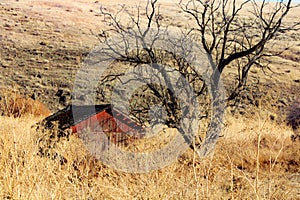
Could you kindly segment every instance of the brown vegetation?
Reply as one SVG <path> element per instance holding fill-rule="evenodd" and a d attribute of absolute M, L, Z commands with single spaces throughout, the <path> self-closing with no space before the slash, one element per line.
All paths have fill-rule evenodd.
<path fill-rule="evenodd" d="M 1 89 L 0 92 L 0 114 L 5 116 L 9 116 L 20 117 L 24 115 L 44 116 L 44 117 L 49 115 L 52 113 L 51 112 L 44 104 L 37 100 L 34 100 L 29 98 L 25 98 L 17 92 L 15 91 L 5 89 Z"/>
<path fill-rule="evenodd" d="M 219 141 L 213 158 L 199 159 L 193 151 L 189 150 L 171 165 L 160 170 L 142 174 L 126 173 L 114 170 L 91 157 L 82 143 L 76 136 L 70 136 L 68 140 L 61 140 L 54 149 L 58 153 L 63 156 L 69 161 L 61 165 L 60 160 L 37 156 L 38 149 L 36 139 L 40 137 L 31 127 L 41 118 L 24 117 L 20 118 L 0 117 L 1 128 L 0 133 L 0 139 L 4 145 L 0 146 L 0 179 L 1 185 L 0 194 L 1 198 L 22 199 L 143 199 L 221 199 L 250 199 L 256 197 L 262 199 L 294 199 L 299 197 L 299 181 L 300 148 L 299 141 L 293 143 L 289 138 L 292 133 L 290 129 L 258 116 L 254 117 L 258 120 L 250 120 L 240 116 L 238 121 L 233 117 L 228 118 L 227 125 L 223 132 L 224 136 Z"/>
<path fill-rule="evenodd" d="M 298 138 L 300 140 L 300 107 L 300 102 L 299 100 L 294 102 L 293 103 L 290 107 L 289 114 L 288 112 L 287 119 L 287 124 L 292 127 L 293 131 L 294 131 L 294 135 L 292 136 L 292 140 L 294 140 L 294 141 Z"/>

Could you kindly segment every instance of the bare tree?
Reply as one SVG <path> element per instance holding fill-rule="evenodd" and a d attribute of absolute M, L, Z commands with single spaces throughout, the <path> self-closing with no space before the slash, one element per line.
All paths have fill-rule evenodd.
<path fill-rule="evenodd" d="M 167 51 L 161 51 L 157 48 L 160 41 L 168 38 L 167 30 L 169 26 L 162 26 L 163 17 L 160 12 L 160 6 L 157 4 L 158 0 L 148 0 L 144 10 L 139 5 L 133 10 L 129 10 L 124 6 L 115 14 L 102 7 L 100 11 L 109 28 L 98 35 L 100 42 L 114 55 L 106 55 L 115 58 L 116 67 L 120 62 L 128 66 L 121 69 L 112 67 L 102 78 L 101 85 L 104 86 L 100 91 L 104 100 L 107 96 L 107 86 L 112 87 L 113 82 L 124 81 L 119 78 L 125 75 L 127 68 L 140 69 L 136 66 L 143 64 L 150 65 L 153 69 L 158 70 L 163 78 L 153 77 L 157 84 L 145 82 L 145 86 L 141 87 L 133 96 L 131 100 L 132 114 L 143 123 L 146 121 L 142 118 L 148 113 L 152 106 L 160 103 L 166 110 L 168 116 L 166 122 L 168 126 L 179 128 L 179 121 L 184 114 L 174 93 L 175 89 L 181 85 L 168 85 L 173 77 L 167 75 L 167 69 L 161 68 L 157 63 L 173 66 L 172 69 L 184 76 L 193 87 L 198 97 L 205 99 L 203 104 L 207 106 L 207 86 L 201 74 L 197 73 L 196 66 L 190 66 L 185 56 L 179 56 Z M 215 70 L 211 75 L 211 80 L 215 81 L 209 83 L 212 91 L 217 90 L 220 76 L 228 65 L 236 65 L 238 73 L 238 84 L 228 99 L 234 99 L 242 88 L 246 85 L 249 71 L 254 65 L 262 67 L 262 59 L 271 55 L 267 51 L 267 45 L 279 35 L 286 31 L 296 29 L 300 23 L 284 26 L 284 19 L 293 7 L 291 0 L 285 1 L 277 1 L 273 3 L 263 0 L 260 4 L 255 1 L 247 0 L 241 2 L 234 0 L 214 0 L 210 1 L 190 0 L 186 2 L 182 0 L 178 5 L 183 11 L 193 17 L 197 26 L 186 32 L 186 36 L 192 36 L 192 33 L 201 33 L 199 42 L 216 66 Z M 217 121 L 212 121 L 207 130 L 211 132 L 218 132 L 218 114 L 222 109 L 216 114 L 205 110 L 204 118 L 211 114 Z M 185 48 L 181 41 L 186 38 L 181 38 L 177 41 L 170 41 L 170 48 Z M 133 70 L 136 78 L 142 75 L 143 70 Z M 218 135 L 212 134 L 210 139 L 205 141 L 209 145 Z M 247 7 L 250 11 L 247 16 L 242 11 Z M 112 41 L 109 36 L 117 36 L 117 40 Z M 189 53 L 189 47 L 181 51 Z M 130 20 L 124 22 L 124 15 Z M 133 80 L 125 79 L 126 84 Z M 121 98 L 124 91 L 119 90 Z M 135 44 L 130 43 L 134 37 Z M 214 105 L 221 104 L 217 100 Z M 134 45 L 134 50 L 130 47 Z"/>
<path fill-rule="evenodd" d="M 135 86 L 134 81 L 138 80 L 145 83 L 132 94 L 129 106 L 131 111 L 131 115 L 144 124 L 150 123 L 148 116 L 152 114 L 151 120 L 166 118 L 164 124 L 170 127 L 175 127 L 182 133 L 186 141 L 190 144 L 195 139 L 189 134 L 199 134 L 193 130 L 198 129 L 198 125 L 195 121 L 201 120 L 201 135 L 196 136 L 196 141 L 193 147 L 203 144 L 204 138 L 206 147 L 200 155 L 206 155 L 211 151 L 213 144 L 218 137 L 220 130 L 215 128 L 220 126 L 221 114 L 216 117 L 211 108 L 212 100 L 216 95 L 212 98 L 209 94 L 209 89 L 210 81 L 205 80 L 204 76 L 210 78 L 214 70 L 211 67 L 199 72 L 199 66 L 193 66 L 191 61 L 196 58 L 192 56 L 194 40 L 190 38 L 189 31 L 182 30 L 180 37 L 173 37 L 169 35 L 168 25 L 162 25 L 163 21 L 163 17 L 160 13 L 160 7 L 157 0 L 148 0 L 145 8 L 139 5 L 132 10 L 130 10 L 123 5 L 118 12 L 114 13 L 105 8 L 101 7 L 100 12 L 109 28 L 97 35 L 103 50 L 108 57 L 114 59 L 114 63 L 102 76 L 99 86 L 98 95 L 101 101 L 111 101 L 112 92 L 118 93 L 118 99 L 123 99 L 127 92 L 120 89 L 116 90 L 116 85 L 120 82 L 124 85 L 130 83 Z M 150 72 L 151 76 L 147 76 L 148 68 L 139 68 L 143 63 L 151 67 Z M 205 55 L 208 63 L 203 62 L 202 65 L 212 66 L 204 49 L 202 54 Z M 197 100 L 201 108 L 193 110 L 193 105 Z M 134 74 L 134 78 L 126 74 L 129 68 Z M 163 113 L 157 105 L 161 105 L 165 110 L 166 117 Z M 179 78 L 174 81 L 176 74 L 185 78 Z M 176 95 L 176 91 L 180 91 L 179 95 L 180 99 Z M 214 102 L 214 105 L 223 105 L 218 102 Z M 117 105 L 126 105 L 123 101 Z M 188 106 L 182 107 L 182 101 L 186 101 L 183 104 Z M 149 78 L 153 81 L 151 83 L 147 82 Z M 193 90 L 192 93 L 189 89 L 190 85 Z M 222 114 L 222 108 L 218 111 Z M 161 47 L 162 43 L 167 46 Z M 188 119 L 184 122 L 183 118 Z M 213 134 L 207 134 L 208 131 Z"/>
<path fill-rule="evenodd" d="M 274 55 L 267 48 L 278 36 L 292 30 L 298 30 L 299 22 L 287 25 L 284 21 L 289 12 L 296 6 L 292 4 L 292 0 L 271 2 L 264 0 L 260 1 L 250 0 L 241 1 L 233 0 L 191 0 L 185 1 L 181 0 L 179 4 L 180 8 L 194 19 L 196 25 L 192 30 L 200 34 L 200 42 L 203 46 L 206 52 L 211 55 L 216 65 L 219 72 L 215 76 L 219 76 L 227 66 L 231 65 L 237 67 L 238 82 L 234 90 L 229 97 L 229 100 L 236 98 L 238 94 L 246 85 L 249 72 L 253 66 L 264 67 L 264 58 Z"/>
<path fill-rule="evenodd" d="M 205 82 L 202 75 L 195 68 L 202 66 L 190 66 L 187 58 L 191 48 L 186 48 L 182 42 L 185 38 L 170 42 L 169 48 L 176 49 L 186 52 L 185 56 L 179 56 L 173 53 L 158 50 L 160 41 L 168 39 L 168 26 L 162 26 L 163 18 L 160 12 L 160 7 L 157 0 L 148 0 L 145 8 L 138 6 L 131 10 L 123 6 L 116 14 L 102 7 L 100 11 L 109 28 L 98 35 L 99 40 L 114 55 L 107 55 L 116 58 L 114 66 L 102 78 L 99 92 L 103 100 L 107 100 L 110 96 L 113 85 L 119 81 L 127 83 L 132 81 L 132 79 L 120 80 L 128 68 L 139 69 L 134 71 L 136 78 L 143 75 L 143 70 L 137 67 L 142 64 L 147 64 L 162 74 L 162 78 L 154 77 L 158 84 L 147 83 L 136 91 L 130 101 L 131 114 L 142 123 L 146 121 L 145 117 L 153 105 L 160 104 L 166 109 L 167 116 L 166 125 L 180 129 L 179 122 L 183 114 L 182 110 L 174 93 L 174 86 L 168 84 L 172 79 L 167 74 L 168 69 L 160 68 L 157 63 L 172 66 L 172 70 L 181 74 L 193 87 L 197 97 L 206 108 L 196 118 L 204 117 L 213 119 L 206 128 L 210 134 L 206 135 L 201 155 L 210 153 L 212 145 L 218 136 L 215 132 L 219 132 L 219 124 L 221 120 L 222 105 L 212 114 L 208 108 L 208 83 L 211 91 L 217 91 L 221 74 L 227 66 L 232 65 L 237 68 L 238 84 L 228 99 L 234 99 L 246 85 L 249 72 L 253 66 L 263 67 L 263 59 L 272 55 L 267 48 L 279 35 L 291 30 L 297 30 L 299 23 L 285 26 L 284 20 L 293 7 L 291 0 L 270 3 L 264 0 L 259 3 L 252 0 L 239 1 L 233 0 L 191 0 L 179 2 L 179 7 L 193 18 L 196 25 L 183 35 L 190 37 L 196 35 L 200 36 L 199 42 L 216 66 L 210 76 L 211 82 Z M 219 93 L 212 93 L 212 99 L 216 100 Z M 213 106 L 224 103 L 219 101 L 212 101 Z M 124 91 L 119 90 L 119 97 L 124 96 Z M 117 36 L 113 42 L 110 36 Z M 134 37 L 135 44 L 129 43 Z M 122 67 L 118 67 L 118 63 L 122 63 Z M 129 19 L 126 23 L 124 17 Z M 131 48 L 132 44 L 135 48 Z"/>

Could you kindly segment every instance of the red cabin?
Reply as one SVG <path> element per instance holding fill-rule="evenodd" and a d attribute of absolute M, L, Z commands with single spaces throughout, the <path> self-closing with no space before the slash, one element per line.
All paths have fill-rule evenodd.
<path fill-rule="evenodd" d="M 64 109 L 57 112 L 50 116 L 45 119 L 47 125 L 52 121 L 58 121 L 58 125 L 61 130 L 71 129 L 71 133 L 76 133 L 79 135 L 83 133 L 88 133 L 107 134 L 112 142 L 116 142 L 115 143 L 127 141 L 131 139 L 135 139 L 142 138 L 144 130 L 143 127 L 119 111 L 113 108 L 111 104 L 103 104 L 99 105 L 91 105 L 77 106 L 73 105 L 69 106 Z"/>

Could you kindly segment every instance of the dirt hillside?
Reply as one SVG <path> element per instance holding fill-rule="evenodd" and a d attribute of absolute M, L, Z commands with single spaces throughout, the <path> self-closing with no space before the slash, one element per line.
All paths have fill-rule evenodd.
<path fill-rule="evenodd" d="M 19 1 L 5 0 L 0 2 L 0 68 L 1 72 L 0 77 L 0 87 L 8 87 L 18 90 L 27 96 L 36 98 L 48 105 L 53 112 L 69 103 L 75 75 L 86 55 L 95 47 L 100 44 L 96 36 L 105 28 L 102 16 L 98 15 L 100 6 L 105 7 L 112 11 L 116 11 L 122 3 L 129 7 L 134 7 L 136 3 L 133 1 L 110 1 L 106 0 L 98 1 L 80 0 L 74 1 L 68 0 L 63 2 L 56 0 L 50 2 L 41 0 L 29 1 Z M 281 38 L 277 45 L 281 45 L 292 44 L 292 48 L 279 57 L 274 57 L 272 64 L 272 73 L 268 72 L 268 76 L 257 75 L 258 70 L 254 69 L 250 75 L 255 77 L 259 77 L 260 81 L 265 83 L 265 87 L 271 87 L 280 97 L 281 106 L 285 106 L 291 101 L 296 98 L 300 86 L 300 34 L 297 32 L 291 32 L 288 36 Z M 183 26 L 185 22 L 189 18 L 180 12 L 176 4 L 169 0 L 162 0 L 161 12 L 165 17 L 165 22 L 173 26 Z M 288 19 L 292 21 L 296 20 L 299 15 L 299 9 L 292 12 Z M 226 74 L 230 74 L 231 70 L 230 68 Z M 227 77 L 225 72 L 224 79 Z"/>

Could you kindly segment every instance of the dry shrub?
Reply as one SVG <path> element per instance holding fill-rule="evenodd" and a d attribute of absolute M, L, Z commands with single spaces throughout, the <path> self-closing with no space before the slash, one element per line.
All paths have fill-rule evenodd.
<path fill-rule="evenodd" d="M 34 100 L 29 98 L 25 98 L 17 92 L 15 91 L 5 89 L 1 89 L 0 92 L 0 114 L 5 116 L 9 116 L 20 117 L 24 115 L 31 115 L 29 114 L 36 116 L 48 116 L 52 113 L 51 112 L 44 104 L 37 100 Z"/>
<path fill-rule="evenodd" d="M 287 124 L 292 127 L 293 131 L 294 131 L 294 135 L 292 136 L 292 140 L 294 141 L 298 138 L 300 140 L 300 107 L 300 100 L 293 102 L 288 113 L 287 118 Z"/>

